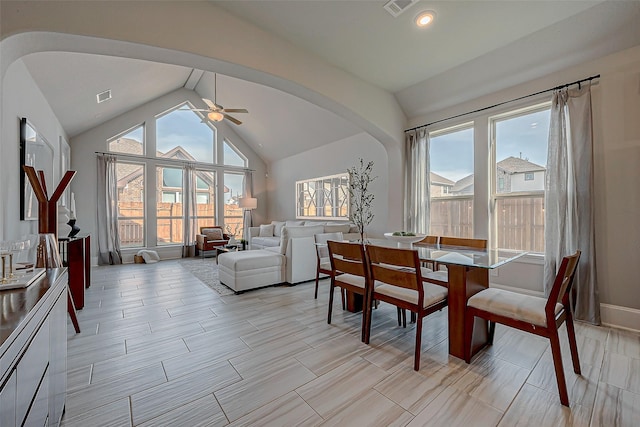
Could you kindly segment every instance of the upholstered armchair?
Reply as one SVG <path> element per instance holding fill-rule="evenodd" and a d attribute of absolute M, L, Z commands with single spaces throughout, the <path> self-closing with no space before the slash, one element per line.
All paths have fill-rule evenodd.
<path fill-rule="evenodd" d="M 222 226 L 205 226 L 200 228 L 200 234 L 196 235 L 196 246 L 198 253 L 204 256 L 204 252 L 213 250 L 218 246 L 223 246 L 229 243 L 229 236 L 223 232 Z"/>

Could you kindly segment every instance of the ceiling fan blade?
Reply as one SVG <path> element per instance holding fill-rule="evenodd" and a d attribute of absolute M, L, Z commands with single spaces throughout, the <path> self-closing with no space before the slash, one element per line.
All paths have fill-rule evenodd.
<path fill-rule="evenodd" d="M 248 113 L 248 110 L 246 109 L 232 109 L 226 108 L 222 110 L 223 112 L 240 113 Z"/>
<path fill-rule="evenodd" d="M 213 109 L 217 109 L 218 107 L 214 102 L 208 99 L 204 98 L 203 97 L 203 101 L 209 106 L 209 108 Z"/>
<path fill-rule="evenodd" d="M 242 123 L 241 121 L 227 114 L 223 113 L 224 117 L 233 123 L 237 125 L 241 125 Z"/>

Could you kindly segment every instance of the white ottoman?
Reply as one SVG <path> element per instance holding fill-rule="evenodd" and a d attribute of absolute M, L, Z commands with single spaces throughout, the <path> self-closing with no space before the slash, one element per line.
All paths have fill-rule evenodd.
<path fill-rule="evenodd" d="M 281 283 L 284 281 L 286 260 L 284 255 L 272 251 L 264 250 L 247 250 L 223 253 L 218 255 L 218 260 L 219 276 L 220 282 L 237 292 L 248 290 Z"/>

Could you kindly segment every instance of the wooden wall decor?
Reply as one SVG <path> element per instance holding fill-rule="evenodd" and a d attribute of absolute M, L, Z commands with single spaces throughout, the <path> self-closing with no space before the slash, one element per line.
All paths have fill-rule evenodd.
<path fill-rule="evenodd" d="M 44 173 L 43 171 L 37 171 L 31 166 L 22 165 L 23 169 L 33 189 L 39 204 L 38 213 L 38 229 L 39 233 L 52 233 L 57 237 L 58 216 L 57 202 L 77 172 L 75 171 L 67 171 L 58 185 L 50 199 L 48 196 Z"/>

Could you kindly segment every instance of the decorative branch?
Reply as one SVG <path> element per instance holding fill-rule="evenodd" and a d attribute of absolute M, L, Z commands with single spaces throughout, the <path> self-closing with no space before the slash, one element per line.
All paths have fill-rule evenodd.
<path fill-rule="evenodd" d="M 371 206 L 375 196 L 369 192 L 369 186 L 373 180 L 377 179 L 377 176 L 372 177 L 374 162 L 370 160 L 365 166 L 364 161 L 361 157 L 359 163 L 359 167 L 357 166 L 347 169 L 349 176 L 349 191 L 352 210 L 351 208 L 349 218 L 358 228 L 361 240 L 364 243 L 364 237 L 365 227 L 371 223 L 374 217 Z"/>

